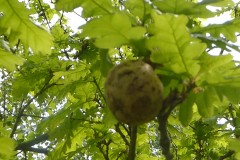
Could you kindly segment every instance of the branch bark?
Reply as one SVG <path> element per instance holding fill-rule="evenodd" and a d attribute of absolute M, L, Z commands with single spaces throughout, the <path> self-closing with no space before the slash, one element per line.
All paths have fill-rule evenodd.
<path fill-rule="evenodd" d="M 167 122 L 168 118 L 173 110 L 174 110 L 176 106 L 183 102 L 187 97 L 187 96 L 191 90 L 195 87 L 195 85 L 194 81 L 191 81 L 185 85 L 183 91 L 181 92 L 176 91 L 178 90 L 173 90 L 166 99 L 164 99 L 162 108 L 158 116 L 159 129 L 161 136 L 160 141 L 160 145 L 162 149 L 162 152 L 166 159 L 167 160 L 172 160 L 173 158 L 173 154 L 172 154 L 170 149 L 171 145 L 171 141 L 168 134 L 167 129 Z"/>
<path fill-rule="evenodd" d="M 130 144 L 125 136 L 122 132 L 120 128 L 120 123 L 117 123 L 115 126 L 116 133 L 117 131 L 127 146 L 130 146 Z"/>
<path fill-rule="evenodd" d="M 16 150 L 28 151 L 32 151 L 34 152 L 47 154 L 48 152 L 48 150 L 43 148 L 37 148 L 31 147 L 41 142 L 46 141 L 49 137 L 49 135 L 48 134 L 44 134 L 42 135 L 41 135 L 32 140 L 25 142 L 19 144 L 15 149 Z"/>
<path fill-rule="evenodd" d="M 130 142 L 130 146 L 128 156 L 128 160 L 134 160 L 135 158 L 136 147 L 137 133 L 137 127 L 138 126 L 134 125 L 132 126 L 131 127 L 131 131 Z"/>
<path fill-rule="evenodd" d="M 226 154 L 218 158 L 218 160 L 223 160 L 232 156 L 235 152 L 236 151 L 229 150 Z"/>

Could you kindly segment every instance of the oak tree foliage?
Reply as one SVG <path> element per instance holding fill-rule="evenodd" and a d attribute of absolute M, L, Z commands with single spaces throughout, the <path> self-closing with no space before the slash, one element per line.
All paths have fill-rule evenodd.
<path fill-rule="evenodd" d="M 141 59 L 152 66 L 164 85 L 164 98 L 161 111 L 153 121 L 138 126 L 136 146 L 136 159 L 143 160 L 180 159 L 178 160 L 207 159 L 220 160 L 227 159 L 231 160 L 240 159 L 240 110 L 239 106 L 240 96 L 240 73 L 239 64 L 230 53 L 240 53 L 240 48 L 236 42 L 240 33 L 239 2 L 235 3 L 231 0 L 116 0 L 58 0 L 54 1 L 32 0 L 21 2 L 14 0 L 0 0 L 0 83 L 0 159 L 86 159 L 125 160 L 129 155 L 131 127 L 125 124 L 119 123 L 110 112 L 106 104 L 104 93 L 104 83 L 109 70 L 115 65 L 127 60 Z M 72 29 L 66 16 L 69 12 L 75 15 L 78 8 L 83 9 L 76 22 L 83 18 L 86 22 L 76 31 Z M 223 23 L 212 23 L 204 25 L 205 20 L 228 13 L 232 18 Z"/>

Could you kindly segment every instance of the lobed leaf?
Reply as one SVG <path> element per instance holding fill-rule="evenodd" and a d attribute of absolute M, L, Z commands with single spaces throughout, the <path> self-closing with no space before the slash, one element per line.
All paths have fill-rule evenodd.
<path fill-rule="evenodd" d="M 149 28 L 149 32 L 152 36 L 146 41 L 146 45 L 148 49 L 152 52 L 151 55 L 151 61 L 162 64 L 168 68 L 176 73 L 187 73 L 190 75 L 196 75 L 200 68 L 197 58 L 202 54 L 206 47 L 204 44 L 191 38 L 189 33 L 187 30 L 186 25 L 188 21 L 186 16 L 175 16 L 170 14 L 166 14 L 158 15 L 155 11 L 152 15 L 154 23 L 151 24 Z"/>
<path fill-rule="evenodd" d="M 16 69 L 16 65 L 22 65 L 24 61 L 24 59 L 18 56 L 12 54 L 1 49 L 0 50 L 0 66 L 6 67 L 5 68 L 9 71 L 14 71 Z"/>
<path fill-rule="evenodd" d="M 225 6 L 231 7 L 229 6 L 233 7 L 234 6 L 234 2 L 231 0 L 203 0 L 199 3 L 201 4 L 213 6 L 222 7 L 227 7 Z"/>
<path fill-rule="evenodd" d="M 228 21 L 222 24 L 212 24 L 205 27 L 200 27 L 198 26 L 192 29 L 192 32 L 195 33 L 199 33 L 204 34 L 208 33 L 213 37 L 217 37 L 215 38 L 221 37 L 222 34 L 227 40 L 233 41 L 231 42 L 236 42 L 237 40 L 236 32 L 240 32 L 240 18 L 235 18 L 235 19 Z"/>
<path fill-rule="evenodd" d="M 78 7 L 82 7 L 83 9 L 82 17 L 85 18 L 102 15 L 107 15 L 112 14 L 112 13 L 117 10 L 113 7 L 111 0 L 80 0 L 82 1 L 76 0 L 58 0 L 56 4 L 56 9 L 59 10 L 63 10 L 69 12 Z"/>
<path fill-rule="evenodd" d="M 88 36 L 91 38 L 95 38 L 95 45 L 100 48 L 109 48 L 118 47 L 122 45 L 130 42 L 130 40 L 137 40 L 143 38 L 146 31 L 144 27 L 132 27 L 130 19 L 126 14 L 122 13 L 117 13 L 113 15 L 109 15 L 95 19 L 92 20 L 85 25 L 81 27 L 83 31 L 82 32 L 82 36 L 84 37 Z"/>
<path fill-rule="evenodd" d="M 164 13 L 168 13 L 181 14 L 187 15 L 193 17 L 200 17 L 205 18 L 214 16 L 214 13 L 207 9 L 205 4 L 203 3 L 195 3 L 191 1 L 181 0 L 166 0 L 168 1 L 160 0 L 154 0 L 153 3 L 153 4 L 157 6 L 158 9 Z"/>
<path fill-rule="evenodd" d="M 146 18 L 148 14 L 150 14 L 151 9 L 152 9 L 150 5 L 144 0 L 127 0 L 129 1 L 125 1 L 124 4 L 126 8 L 130 13 L 131 11 L 131 14 L 137 18 L 139 18 L 141 20 L 147 19 Z"/>
<path fill-rule="evenodd" d="M 0 29 L 0 34 L 3 34 L 9 35 L 9 40 L 10 44 L 14 45 L 18 43 L 17 42 L 19 39 L 27 50 L 29 46 L 33 51 L 35 53 L 50 54 L 51 52 L 51 47 L 53 44 L 51 35 L 45 30 L 39 26 L 35 25 L 34 23 L 29 20 L 29 15 L 33 13 L 31 11 L 26 9 L 23 4 L 20 3 L 16 0 L 10 0 L 6 1 L 0 1 L 0 9 L 3 13 L 3 15 L 0 19 L 0 26 L 2 29 L 2 33 Z"/>
<path fill-rule="evenodd" d="M 199 60 L 200 60 L 199 63 L 201 65 L 201 69 L 199 73 L 199 76 L 197 82 L 198 84 L 212 86 L 210 85 L 217 86 L 226 86 L 231 87 L 229 86 L 236 87 L 237 87 L 240 80 L 239 75 L 240 71 L 238 66 L 237 68 L 235 64 L 232 60 L 232 56 L 230 55 L 216 56 L 212 56 L 207 54 L 203 54 Z"/>
<path fill-rule="evenodd" d="M 222 66 L 232 62 L 233 57 L 229 54 L 227 55 L 217 56 L 213 56 L 206 53 L 204 53 L 204 55 L 203 53 L 199 59 L 199 63 L 201 64 L 201 68 L 200 73 L 205 73 L 210 72 Z"/>
<path fill-rule="evenodd" d="M 220 97 L 222 101 L 225 97 L 227 98 L 229 102 L 236 104 L 238 104 L 240 100 L 240 96 L 239 93 L 240 88 L 238 85 L 237 87 L 228 85 L 223 86 L 219 86 L 218 85 L 214 86 L 214 87 L 219 97 L 219 99 Z M 240 82 L 239 80 L 238 84 Z"/>
<path fill-rule="evenodd" d="M 201 65 L 201 68 L 197 82 L 200 85 L 214 88 L 215 91 L 221 101 L 225 98 L 227 98 L 230 102 L 234 103 L 238 103 L 240 98 L 240 96 L 238 93 L 240 86 L 239 88 L 240 78 L 239 76 L 240 72 L 239 67 L 236 67 L 234 62 L 232 60 L 233 57 L 229 54 L 228 55 L 216 56 L 212 56 L 208 54 L 204 54 L 200 57 L 199 61 L 200 60 L 199 64 Z"/>

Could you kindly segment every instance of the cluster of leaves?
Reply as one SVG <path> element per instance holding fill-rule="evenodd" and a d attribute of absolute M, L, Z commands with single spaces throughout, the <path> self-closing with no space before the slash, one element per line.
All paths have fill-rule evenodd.
<path fill-rule="evenodd" d="M 234 4 L 231 0 L 203 0 L 199 3 L 186 0 L 119 0 L 85 0 L 77 1 L 67 0 L 45 3 L 41 0 L 30 0 L 26 3 L 22 3 L 15 0 L 0 0 L 0 38 L 1 42 L 0 53 L 1 77 L 0 106 L 0 159 L 11 159 L 15 154 L 19 158 L 24 157 L 30 159 L 96 159 L 126 159 L 130 145 L 130 135 L 131 129 L 127 125 L 118 123 L 106 107 L 103 88 L 106 75 L 113 65 L 127 59 L 142 59 L 152 65 L 164 85 L 164 96 L 163 111 L 158 115 L 158 120 L 139 126 L 136 153 L 136 159 L 143 159 L 172 159 L 172 154 L 178 159 L 240 159 L 239 131 L 240 125 L 239 107 L 240 71 L 230 54 L 225 54 L 233 50 L 240 52 L 239 47 L 233 44 L 237 39 L 237 34 L 240 30 L 240 21 L 238 17 L 238 4 Z M 86 23 L 80 27 L 78 32 L 72 31 L 65 17 L 65 12 L 73 12 L 78 7 L 82 8 L 81 17 L 85 19 Z M 234 12 L 233 19 L 222 24 L 210 24 L 204 27 L 200 22 L 228 11 Z M 208 53 L 216 49 L 220 49 L 219 55 L 213 56 Z M 219 7 L 216 12 L 208 10 L 208 6 Z M 57 22 L 52 24 L 55 14 L 58 18 Z M 171 149 L 169 144 L 171 140 Z"/>

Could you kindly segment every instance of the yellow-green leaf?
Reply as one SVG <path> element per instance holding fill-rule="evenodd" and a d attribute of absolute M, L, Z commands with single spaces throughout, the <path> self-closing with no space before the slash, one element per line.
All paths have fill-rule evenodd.
<path fill-rule="evenodd" d="M 218 98 L 215 90 L 211 88 L 210 88 L 206 89 L 206 90 L 202 92 L 197 94 L 196 97 L 196 102 L 199 114 L 203 117 L 211 117 L 213 115 L 214 111 L 214 106 L 215 108 L 214 104 L 217 102 L 219 102 L 219 99 Z"/>
<path fill-rule="evenodd" d="M 56 9 L 58 10 L 71 11 L 76 8 L 78 7 L 82 7 L 83 9 L 82 14 L 81 16 L 85 18 L 90 17 L 102 15 L 106 15 L 111 14 L 115 11 L 116 11 L 116 8 L 113 7 L 111 0 L 58 0 L 56 3 Z"/>
<path fill-rule="evenodd" d="M 5 68 L 9 71 L 14 71 L 16 69 L 16 65 L 22 65 L 24 61 L 24 59 L 18 56 L 12 54 L 1 49 L 0 50 L 0 66 Z"/>
<path fill-rule="evenodd" d="M 19 2 L 16 0 L 3 0 L 1 1 L 0 2 L 0 9 L 3 13 L 3 15 L 0 19 L 0 28 L 1 26 L 3 33 L 1 34 L 9 35 L 9 41 L 11 45 L 13 45 L 17 44 L 18 39 L 22 43 L 27 50 L 30 47 L 34 53 L 49 54 L 51 53 L 51 46 L 53 45 L 52 41 L 52 37 L 46 30 L 30 21 L 29 16 L 29 15 L 34 13 L 26 9 L 23 4 Z"/>
<path fill-rule="evenodd" d="M 95 45 L 100 48 L 109 48 L 118 47 L 124 44 L 126 44 L 130 42 L 130 40 L 137 40 L 143 38 L 146 31 L 147 30 L 143 27 L 132 27 L 131 21 L 127 14 L 121 13 L 115 13 L 117 14 L 102 17 L 97 19 L 94 19 L 85 25 L 81 27 L 83 29 L 82 36 L 84 37 L 88 36 L 96 39 L 95 41 Z"/>
<path fill-rule="evenodd" d="M 160 15 L 155 12 L 152 13 L 153 22 L 149 28 L 149 32 L 152 36 L 148 40 L 147 38 L 146 44 L 147 48 L 151 51 L 151 61 L 162 64 L 167 68 L 177 73 L 187 73 L 190 75 L 195 76 L 199 72 L 200 68 L 197 58 L 205 51 L 206 45 L 197 40 L 190 37 L 190 32 L 188 31 L 186 26 L 188 21 L 187 17 L 182 15 L 181 16 L 177 16 L 170 14 L 162 14 Z"/>
<path fill-rule="evenodd" d="M 10 139 L 12 138 L 4 137 L 0 137 L 0 159 L 3 158 L 5 160 L 9 160 L 14 158 L 12 157 L 16 154 L 15 149 L 15 144 L 14 140 Z"/>
<path fill-rule="evenodd" d="M 194 95 L 191 94 L 180 106 L 179 113 L 179 119 L 184 127 L 185 126 L 186 126 L 191 122 L 193 114 L 193 106 L 195 99 Z"/>

